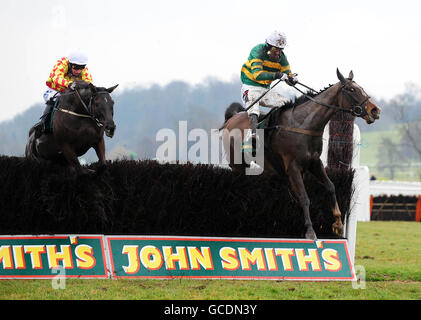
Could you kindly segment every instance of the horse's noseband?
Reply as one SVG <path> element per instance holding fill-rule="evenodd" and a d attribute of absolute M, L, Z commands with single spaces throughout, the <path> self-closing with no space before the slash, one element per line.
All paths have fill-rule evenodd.
<path fill-rule="evenodd" d="M 351 114 L 356 117 L 361 117 L 366 114 L 367 114 L 366 107 L 362 108 L 364 107 L 358 106 L 353 106 L 351 109 Z"/>

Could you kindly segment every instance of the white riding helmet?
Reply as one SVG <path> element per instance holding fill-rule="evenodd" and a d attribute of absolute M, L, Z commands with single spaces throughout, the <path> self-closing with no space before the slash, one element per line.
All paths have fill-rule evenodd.
<path fill-rule="evenodd" d="M 88 62 L 88 58 L 86 54 L 80 51 L 75 51 L 69 54 L 69 62 L 73 64 L 80 65 L 86 65 Z"/>
<path fill-rule="evenodd" d="M 270 45 L 278 48 L 283 49 L 286 47 L 287 43 L 286 35 L 282 32 L 277 31 L 273 31 L 266 39 L 266 43 Z"/>

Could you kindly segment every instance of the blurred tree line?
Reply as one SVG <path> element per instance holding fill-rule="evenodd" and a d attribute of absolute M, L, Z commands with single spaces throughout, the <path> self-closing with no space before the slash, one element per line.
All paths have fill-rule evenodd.
<path fill-rule="evenodd" d="M 383 109 L 379 126 L 375 125 L 378 130 L 385 130 L 396 129 L 398 133 L 395 139 L 388 137 L 382 137 L 380 145 L 378 148 L 378 167 L 379 171 L 385 173 L 389 179 L 394 180 L 397 176 L 398 172 L 403 172 L 407 171 L 411 175 L 417 174 L 416 180 L 421 180 L 421 87 L 411 83 L 406 84 L 405 92 L 396 96 L 382 105 Z"/>
<path fill-rule="evenodd" d="M 232 102 L 240 100 L 240 89 L 241 85 L 240 81 L 224 82 L 209 78 L 204 85 L 191 85 L 181 81 L 174 81 L 164 86 L 154 85 L 149 88 L 141 87 L 125 90 L 118 94 L 112 94 L 115 102 L 114 119 L 117 126 L 113 139 L 105 138 L 107 152 L 119 146 L 136 153 L 139 159 L 151 158 L 155 157 L 157 145 L 156 134 L 161 128 L 169 128 L 178 133 L 178 127 L 179 121 L 187 120 L 188 129 L 201 128 L 210 133 L 211 129 L 219 128 L 223 124 L 225 110 Z M 38 104 L 30 107 L 24 112 L 18 115 L 11 120 L 0 123 L 0 154 L 12 156 L 23 156 L 29 130 L 39 119 L 44 109 L 44 105 Z M 95 153 L 92 149 L 85 157 L 88 161 L 97 161 Z"/>
<path fill-rule="evenodd" d="M 178 134 L 179 121 L 187 120 L 188 130 L 201 128 L 210 134 L 210 130 L 219 128 L 223 122 L 225 109 L 234 101 L 240 102 L 240 92 L 241 84 L 239 80 L 227 82 L 209 78 L 204 84 L 193 85 L 180 81 L 174 81 L 164 86 L 154 85 L 148 88 L 139 87 L 125 90 L 113 95 L 115 102 L 114 118 L 117 125 L 115 136 L 111 139 L 106 138 L 106 148 L 108 152 L 120 146 L 129 151 L 137 154 L 138 159 L 153 159 L 156 155 L 157 148 L 162 142 L 156 142 L 156 133 L 163 128 L 171 129 Z M 374 124 L 369 126 L 361 119 L 355 119 L 362 133 L 398 129 L 401 136 L 398 142 L 389 138 L 382 138 L 381 144 L 378 148 L 378 169 L 384 170 L 392 180 L 400 166 L 413 162 L 421 162 L 421 88 L 414 84 L 408 83 L 404 92 L 387 101 L 374 99 L 382 109 L 380 120 Z M 12 156 L 23 156 L 29 128 L 37 122 L 44 108 L 41 103 L 30 107 L 24 112 L 8 121 L 0 122 L 0 154 Z M 88 161 L 97 161 L 95 153 L 92 149 L 83 157 Z M 291 97 L 291 89 L 284 87 L 277 88 L 285 95 Z"/>

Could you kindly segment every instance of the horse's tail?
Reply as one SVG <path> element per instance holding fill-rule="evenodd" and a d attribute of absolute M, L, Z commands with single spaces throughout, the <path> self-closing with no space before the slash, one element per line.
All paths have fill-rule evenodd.
<path fill-rule="evenodd" d="M 231 117 L 240 112 L 246 111 L 246 110 L 241 104 L 237 102 L 234 102 L 226 109 L 225 114 L 225 119 L 224 124 L 218 129 L 221 130 L 224 128 L 224 127 L 226 123 Z"/>
<path fill-rule="evenodd" d="M 28 141 L 25 147 L 25 157 L 30 159 L 38 161 L 37 152 L 36 148 L 35 147 L 35 134 L 33 126 L 30 130 L 29 135 Z"/>

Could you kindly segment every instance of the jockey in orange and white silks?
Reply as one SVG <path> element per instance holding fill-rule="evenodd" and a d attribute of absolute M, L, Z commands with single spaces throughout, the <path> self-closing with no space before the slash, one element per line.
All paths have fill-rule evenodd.
<path fill-rule="evenodd" d="M 68 56 L 59 59 L 53 68 L 46 83 L 47 87 L 48 87 L 43 96 L 46 103 L 46 107 L 41 117 L 41 121 L 34 126 L 36 137 L 38 137 L 43 133 L 48 133 L 48 124 L 50 116 L 49 116 L 53 109 L 55 100 L 58 96 L 69 88 L 73 90 L 76 88 L 76 80 L 82 80 L 91 84 L 92 80 L 92 77 L 87 68 L 88 58 L 86 54 L 79 51 L 75 51 Z"/>
<path fill-rule="evenodd" d="M 274 30 L 266 39 L 265 43 L 256 45 L 251 51 L 247 60 L 242 67 L 241 72 L 242 89 L 241 87 L 242 100 L 245 108 L 247 108 L 266 92 L 270 89 L 271 84 L 275 79 L 287 80 L 295 84 L 298 80 L 292 73 L 286 56 L 283 51 L 287 44 L 287 40 L 285 34 Z M 252 130 L 254 135 L 256 129 L 258 117 L 260 113 L 259 106 L 272 108 L 281 106 L 288 100 L 277 92 L 271 90 L 260 100 L 249 109 L 248 113 L 251 118 Z"/>

